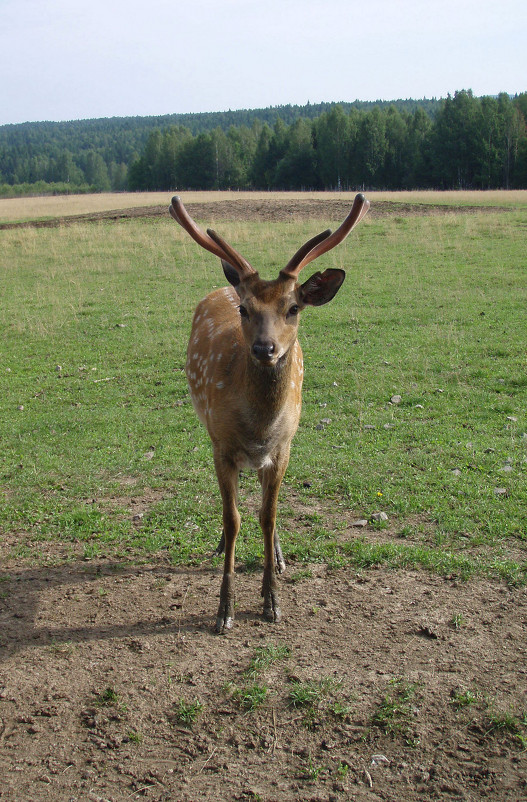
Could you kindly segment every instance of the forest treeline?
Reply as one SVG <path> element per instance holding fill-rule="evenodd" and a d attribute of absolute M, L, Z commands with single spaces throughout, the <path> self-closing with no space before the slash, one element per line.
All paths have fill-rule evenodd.
<path fill-rule="evenodd" d="M 118 118 L 57 123 L 30 123 L 0 127 L 0 194 L 6 196 L 31 192 L 220 189 L 298 190 L 307 189 L 404 189 L 425 188 L 448 189 L 527 188 L 527 93 L 476 98 L 469 89 L 440 100 L 286 106 L 274 109 L 146 118 Z"/>

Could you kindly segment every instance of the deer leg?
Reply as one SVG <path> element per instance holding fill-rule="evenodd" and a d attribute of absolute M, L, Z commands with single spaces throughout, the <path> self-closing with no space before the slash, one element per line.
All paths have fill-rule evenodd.
<path fill-rule="evenodd" d="M 217 556 L 218 558 L 224 552 L 225 546 L 225 535 L 223 530 L 222 534 L 219 542 L 214 552 L 213 551 L 213 556 Z"/>
<path fill-rule="evenodd" d="M 225 553 L 223 578 L 220 591 L 220 602 L 216 622 L 216 632 L 223 633 L 232 627 L 234 618 L 235 593 L 234 582 L 234 569 L 235 543 L 240 527 L 240 517 L 236 504 L 238 477 L 238 468 L 231 463 L 215 455 L 215 464 L 223 505 L 223 532 L 219 548 L 223 545 Z"/>
<path fill-rule="evenodd" d="M 270 469 L 260 469 L 259 476 L 262 486 L 262 504 L 260 512 L 260 522 L 264 538 L 264 567 L 262 587 L 262 595 L 264 599 L 263 614 L 265 619 L 272 622 L 279 622 L 281 618 L 280 604 L 276 571 L 282 572 L 285 568 L 285 564 L 276 530 L 276 518 L 279 490 L 288 461 L 288 452 L 286 456 Z"/>
<path fill-rule="evenodd" d="M 286 564 L 282 552 L 279 540 L 278 532 L 275 523 L 274 540 L 274 548 L 275 552 L 276 568 L 279 574 L 283 573 L 286 569 Z"/>

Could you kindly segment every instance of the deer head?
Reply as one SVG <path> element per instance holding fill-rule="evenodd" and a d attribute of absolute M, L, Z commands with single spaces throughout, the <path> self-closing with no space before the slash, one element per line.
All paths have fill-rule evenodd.
<path fill-rule="evenodd" d="M 272 367 L 278 366 L 296 340 L 299 320 L 299 312 L 307 306 L 319 306 L 327 303 L 336 295 L 345 278 L 344 270 L 328 268 L 322 272 L 318 271 L 302 284 L 298 284 L 299 273 L 305 266 L 343 241 L 354 227 L 366 214 L 370 205 L 363 195 L 358 194 L 350 212 L 339 228 L 333 233 L 328 229 L 312 238 L 299 249 L 274 281 L 264 281 L 246 260 L 216 232 L 210 229 L 205 233 L 191 219 L 178 196 L 172 199 L 170 214 L 191 236 L 201 246 L 220 258 L 226 278 L 235 289 L 239 299 L 239 310 L 243 335 L 252 359 L 263 366 Z"/>

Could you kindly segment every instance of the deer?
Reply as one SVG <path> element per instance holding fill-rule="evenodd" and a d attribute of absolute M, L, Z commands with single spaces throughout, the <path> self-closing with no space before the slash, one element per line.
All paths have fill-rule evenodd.
<path fill-rule="evenodd" d="M 214 290 L 199 302 L 194 312 L 185 368 L 192 403 L 212 442 L 214 465 L 222 501 L 223 530 L 215 555 L 225 554 L 215 631 L 223 634 L 232 628 L 235 615 L 235 546 L 241 523 L 237 502 L 240 470 L 247 468 L 256 469 L 261 487 L 259 521 L 264 541 L 264 561 L 262 585 L 263 617 L 267 622 L 280 622 L 281 614 L 277 575 L 286 569 L 276 525 L 279 490 L 289 461 L 291 443 L 299 424 L 302 403 L 303 355 L 297 336 L 301 311 L 310 306 L 320 306 L 332 300 L 342 285 L 345 277 L 345 270 L 330 268 L 317 272 L 301 285 L 298 280 L 301 269 L 342 242 L 367 213 L 370 203 L 362 194 L 357 194 L 347 217 L 333 233 L 329 228 L 303 244 L 274 280 L 263 280 L 245 258 L 213 230 L 202 231 L 190 216 L 178 196 L 173 197 L 169 209 L 171 216 L 201 247 L 219 258 L 229 285 Z"/>

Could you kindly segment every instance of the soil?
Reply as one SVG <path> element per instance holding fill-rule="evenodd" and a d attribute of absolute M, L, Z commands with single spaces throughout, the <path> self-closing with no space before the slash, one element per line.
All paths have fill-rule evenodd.
<path fill-rule="evenodd" d="M 289 565 L 280 582 L 283 620 L 279 625 L 261 620 L 260 574 L 240 571 L 237 576 L 237 616 L 233 630 L 223 637 L 213 633 L 222 572 L 209 561 L 194 567 L 175 567 L 159 557 L 139 566 L 63 557 L 59 543 L 38 543 L 46 564 L 37 566 L 7 557 L 14 533 L 0 537 L 0 581 L 0 799 L 16 802 L 122 802 L 129 800 L 200 802 L 216 800 L 408 801 L 419 800 L 521 800 L 527 798 L 527 661 L 526 657 L 527 590 L 477 578 L 465 582 L 414 571 L 331 569 L 323 565 Z M 379 538 L 378 529 L 348 527 L 342 537 Z M 267 697 L 254 709 L 249 709 L 256 686 L 267 686 Z M 130 515 L 156 501 L 130 498 Z M 311 688 L 313 699 L 302 706 L 294 690 Z M 255 657 L 271 653 L 276 658 L 255 666 Z"/>
<path fill-rule="evenodd" d="M 239 199 L 184 204 L 192 217 L 207 220 L 208 224 L 219 220 L 240 221 L 249 220 L 272 221 L 291 221 L 311 219 L 322 220 L 343 220 L 350 210 L 350 200 L 307 198 L 303 200 L 277 199 L 276 194 L 270 199 Z M 115 221 L 138 218 L 168 218 L 168 204 L 166 205 L 138 207 L 53 218 L 51 219 L 0 224 L 0 230 L 25 227 L 54 227 L 86 222 Z M 402 203 L 389 201 L 376 201 L 368 213 L 369 219 L 388 217 L 424 216 L 450 214 L 466 214 L 510 211 L 509 207 L 483 206 L 464 206 L 456 207 L 444 204 Z"/>

